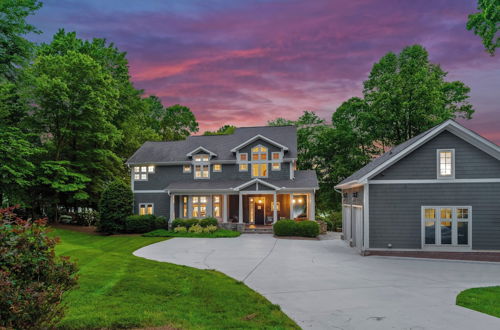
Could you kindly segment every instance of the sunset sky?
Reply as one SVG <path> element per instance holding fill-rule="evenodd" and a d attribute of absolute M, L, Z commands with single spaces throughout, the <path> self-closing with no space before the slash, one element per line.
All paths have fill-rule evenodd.
<path fill-rule="evenodd" d="M 44 7 L 29 21 L 44 32 L 31 38 L 36 41 L 49 41 L 58 28 L 76 32 L 80 38 L 102 37 L 114 42 L 119 49 L 127 52 L 131 73 L 135 86 L 160 97 L 166 106 L 179 103 L 190 107 L 200 124 L 200 132 L 227 124 L 239 126 L 265 125 L 268 120 L 278 117 L 296 118 L 305 110 L 311 110 L 328 120 L 339 105 L 350 97 L 361 95 L 362 85 L 374 63 L 388 51 L 398 52 L 407 45 L 421 44 L 429 51 L 431 61 L 439 63 L 448 74 L 448 80 L 461 80 L 471 88 L 471 101 L 476 110 L 474 119 L 464 124 L 500 145 L 500 53 L 491 58 L 484 50 L 480 38 L 465 29 L 467 15 L 476 11 L 476 0 L 436 0 L 430 1 L 400 0 L 328 0 L 274 1 L 242 0 L 155 1 L 149 0 L 43 0 Z"/>

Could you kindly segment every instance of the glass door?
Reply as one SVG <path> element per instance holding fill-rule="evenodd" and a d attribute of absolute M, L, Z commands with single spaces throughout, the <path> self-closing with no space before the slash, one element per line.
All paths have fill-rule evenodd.
<path fill-rule="evenodd" d="M 422 207 L 422 242 L 424 246 L 440 246 L 465 247 L 470 246 L 471 236 L 471 207 L 445 206 L 447 207 Z"/>

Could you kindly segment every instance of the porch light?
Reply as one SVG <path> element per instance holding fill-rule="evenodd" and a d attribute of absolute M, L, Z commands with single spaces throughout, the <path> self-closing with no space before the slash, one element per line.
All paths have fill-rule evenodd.
<path fill-rule="evenodd" d="M 296 201 L 295 198 L 294 200 L 293 198 L 292 203 L 294 203 L 295 205 Z"/>
<path fill-rule="evenodd" d="M 262 204 L 262 200 L 260 198 L 258 201 L 259 204 Z"/>
<path fill-rule="evenodd" d="M 303 203 L 303 199 L 301 198 L 299 198 L 298 201 L 299 204 Z"/>

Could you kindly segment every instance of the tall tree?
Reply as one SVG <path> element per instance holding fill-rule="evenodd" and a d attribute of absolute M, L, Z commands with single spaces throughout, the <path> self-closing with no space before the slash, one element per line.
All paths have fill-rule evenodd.
<path fill-rule="evenodd" d="M 214 131 L 206 131 L 202 134 L 205 135 L 228 135 L 233 134 L 236 127 L 232 125 L 225 125 Z"/>
<path fill-rule="evenodd" d="M 6 79 L 11 81 L 15 80 L 19 68 L 26 64 L 32 53 L 34 44 L 22 36 L 32 32 L 36 33 L 40 32 L 32 25 L 26 22 L 26 17 L 32 14 L 42 6 L 41 2 L 37 0 L 2 0 L 0 3 L 0 81 Z"/>
<path fill-rule="evenodd" d="M 448 82 L 444 80 L 447 74 L 437 65 L 429 62 L 427 51 L 420 44 L 404 48 L 399 54 L 389 53 L 373 66 L 368 79 L 364 83 L 364 98 L 369 110 L 368 118 L 376 141 L 383 145 L 391 145 L 398 144 L 447 119 L 459 117 L 470 119 L 474 111 L 471 105 L 468 101 L 470 88 L 459 81 Z"/>
<path fill-rule="evenodd" d="M 496 48 L 500 47 L 500 1 L 496 0 L 478 0 L 477 8 L 480 12 L 468 15 L 467 30 L 473 30 L 474 34 L 478 35 L 481 39 L 486 51 L 493 56 L 495 53 Z"/>
<path fill-rule="evenodd" d="M 169 141 L 182 140 L 189 136 L 192 133 L 198 132 L 199 126 L 194 115 L 188 107 L 177 104 L 166 108 L 159 119 L 159 133 L 163 141 Z"/>

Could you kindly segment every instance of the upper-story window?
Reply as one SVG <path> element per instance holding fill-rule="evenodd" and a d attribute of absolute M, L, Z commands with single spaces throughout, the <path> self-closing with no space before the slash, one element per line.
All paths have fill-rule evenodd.
<path fill-rule="evenodd" d="M 209 179 L 210 177 L 210 161 L 209 163 L 210 158 L 209 155 L 205 154 L 199 154 L 193 156 L 194 172 L 194 178 L 197 179 Z"/>
<path fill-rule="evenodd" d="M 199 154 L 201 155 L 197 155 L 193 156 L 194 163 L 195 162 L 208 162 L 209 160 L 209 155 L 203 154 Z"/>
<path fill-rule="evenodd" d="M 268 149 L 263 146 L 259 145 L 251 149 L 252 157 L 252 163 L 251 165 L 252 169 L 251 173 L 252 177 L 268 177 Z"/>
<path fill-rule="evenodd" d="M 238 154 L 240 164 L 239 165 L 239 172 L 248 171 L 248 154 L 246 153 L 242 153 Z"/>
<path fill-rule="evenodd" d="M 213 172 L 222 172 L 222 165 L 220 164 L 214 164 L 213 167 Z"/>
<path fill-rule="evenodd" d="M 154 165 L 150 165 L 148 166 L 134 166 L 134 180 L 137 181 L 144 181 L 148 180 L 148 173 L 154 173 L 155 171 L 155 167 Z"/>
<path fill-rule="evenodd" d="M 191 165 L 189 165 L 185 164 L 187 165 L 183 165 L 183 173 L 191 173 Z"/>
<path fill-rule="evenodd" d="M 442 179 L 449 178 L 453 179 L 455 175 L 455 164 L 454 149 L 437 149 L 437 159 L 438 165 L 437 172 L 437 177 Z"/>
<path fill-rule="evenodd" d="M 281 170 L 281 153 L 279 152 L 272 152 L 272 163 L 271 167 L 273 171 Z"/>

